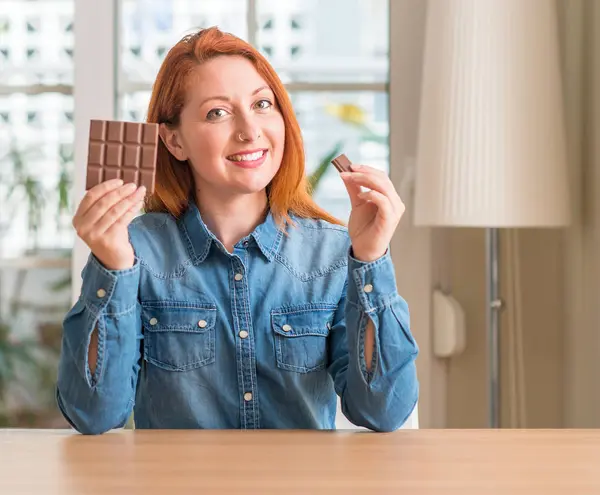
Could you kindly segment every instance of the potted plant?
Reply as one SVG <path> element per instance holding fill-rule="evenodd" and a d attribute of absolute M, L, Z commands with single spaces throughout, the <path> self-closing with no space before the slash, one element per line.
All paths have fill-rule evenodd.
<path fill-rule="evenodd" d="M 3 233 L 9 229 L 17 215 L 18 210 L 25 204 L 27 211 L 28 228 L 32 236 L 34 249 L 38 247 L 38 236 L 45 204 L 46 193 L 39 179 L 29 171 L 26 164 L 29 159 L 39 157 L 39 148 L 35 147 L 24 150 L 19 147 L 13 139 L 7 153 L 0 158 L 0 163 L 9 163 L 9 167 L 0 167 L 4 172 L 0 178 L 3 194 L 0 198 L 0 204 L 4 213 L 0 223 L 0 227 Z"/>
<path fill-rule="evenodd" d="M 361 141 L 367 141 L 387 145 L 388 141 L 387 137 L 373 130 L 366 122 L 366 115 L 363 109 L 354 104 L 347 103 L 341 104 L 329 104 L 325 106 L 326 113 L 335 116 L 345 124 L 360 130 L 361 134 Z M 339 140 L 324 156 L 315 170 L 309 177 L 309 181 L 313 194 L 317 189 L 319 184 L 331 164 L 331 160 L 337 156 L 342 150 L 344 142 Z"/>
<path fill-rule="evenodd" d="M 37 361 L 35 356 L 36 342 L 30 340 L 24 341 L 17 341 L 12 338 L 10 327 L 5 321 L 0 320 L 0 427 L 12 425 L 14 412 L 10 410 L 8 402 L 10 389 L 15 388 L 22 387 L 27 380 L 25 377 L 30 377 L 29 373 L 38 371 Z"/>

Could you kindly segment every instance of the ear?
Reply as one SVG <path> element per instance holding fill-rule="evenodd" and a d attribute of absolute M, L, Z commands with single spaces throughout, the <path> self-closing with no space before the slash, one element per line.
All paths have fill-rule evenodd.
<path fill-rule="evenodd" d="M 159 134 L 163 142 L 169 151 L 177 160 L 182 161 L 187 160 L 187 155 L 182 146 L 181 141 L 178 130 L 174 129 L 170 129 L 166 124 L 162 123 L 159 126 Z"/>

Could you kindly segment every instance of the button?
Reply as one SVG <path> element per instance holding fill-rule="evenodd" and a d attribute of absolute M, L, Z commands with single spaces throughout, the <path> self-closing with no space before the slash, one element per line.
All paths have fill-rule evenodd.
<path fill-rule="evenodd" d="M 151 326 L 155 326 L 158 322 L 158 321 L 155 317 L 151 318 L 149 322 Z"/>
<path fill-rule="evenodd" d="M 243 279 L 243 275 L 240 273 L 236 273 L 234 277 L 236 281 L 239 281 Z"/>
<path fill-rule="evenodd" d="M 207 322 L 205 320 L 201 320 L 198 322 L 198 326 L 201 328 L 205 328 L 207 326 Z"/>
<path fill-rule="evenodd" d="M 286 332 L 288 332 L 292 330 L 292 327 L 288 324 L 284 324 L 286 325 L 283 325 L 282 329 Z"/>
<path fill-rule="evenodd" d="M 248 392 L 244 394 L 244 399 L 246 402 L 251 401 L 253 397 L 252 393 Z"/>
<path fill-rule="evenodd" d="M 248 336 L 249 335 L 247 331 L 243 330 L 242 329 L 239 333 L 239 337 L 243 339 L 246 339 Z"/>
<path fill-rule="evenodd" d="M 99 289 L 96 294 L 98 298 L 104 298 L 106 295 L 106 291 L 103 289 Z"/>
<path fill-rule="evenodd" d="M 365 293 L 371 293 L 373 290 L 373 286 L 370 284 L 366 284 L 363 289 Z"/>
<path fill-rule="evenodd" d="M 246 240 L 242 242 L 243 246 L 244 247 L 248 247 L 249 243 L 249 242 L 250 241 Z"/>

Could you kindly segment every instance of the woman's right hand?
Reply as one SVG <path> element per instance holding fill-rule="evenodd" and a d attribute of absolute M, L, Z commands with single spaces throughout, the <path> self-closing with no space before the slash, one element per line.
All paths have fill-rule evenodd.
<path fill-rule="evenodd" d="M 138 187 L 132 183 L 124 185 L 122 180 L 114 179 L 102 183 L 90 189 L 81 201 L 73 218 L 73 225 L 78 235 L 88 246 L 99 261 L 109 270 L 120 270 L 131 268 L 135 262 L 134 250 L 129 240 L 128 226 L 142 206 L 146 190 L 144 186 Z"/>

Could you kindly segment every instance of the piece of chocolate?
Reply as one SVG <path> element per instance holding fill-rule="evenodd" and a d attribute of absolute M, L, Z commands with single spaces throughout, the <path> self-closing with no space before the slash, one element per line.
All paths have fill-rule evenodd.
<path fill-rule="evenodd" d="M 345 154 L 342 154 L 332 160 L 332 163 L 340 173 L 350 171 L 350 167 L 351 163 L 350 161 Z"/>
<path fill-rule="evenodd" d="M 105 181 L 119 178 L 123 180 L 125 184 L 133 182 L 140 186 L 145 186 L 149 194 L 154 192 L 158 144 L 158 124 L 152 123 L 138 123 L 107 120 L 91 120 L 90 126 L 86 186 L 86 191 Z"/>

